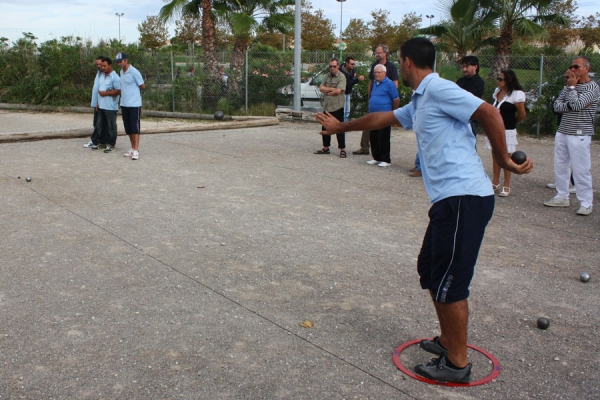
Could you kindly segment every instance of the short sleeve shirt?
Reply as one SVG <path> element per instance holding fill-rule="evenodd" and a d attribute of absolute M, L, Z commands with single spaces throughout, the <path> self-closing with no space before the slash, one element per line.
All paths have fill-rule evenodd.
<path fill-rule="evenodd" d="M 381 82 L 374 81 L 371 94 L 369 101 L 369 112 L 376 112 L 391 111 L 393 108 L 393 101 L 399 97 L 397 89 L 394 83 L 389 78 L 385 77 Z"/>
<path fill-rule="evenodd" d="M 388 60 L 387 59 L 385 64 L 384 64 L 386 68 L 386 76 L 392 81 L 398 81 L 399 79 L 398 70 L 396 66 L 392 61 Z M 369 78 L 371 81 L 375 81 L 374 72 L 374 67 L 380 63 L 376 61 L 372 64 L 369 75 Z"/>
<path fill-rule="evenodd" d="M 496 88 L 493 94 L 494 103 L 492 104 L 497 108 L 498 108 L 502 117 L 504 123 L 505 129 L 510 130 L 516 129 L 516 114 L 517 110 L 515 105 L 518 103 L 524 103 L 526 99 L 524 92 L 520 90 L 515 90 L 511 93 L 506 95 L 503 99 L 498 99 L 497 95 L 500 89 Z"/>
<path fill-rule="evenodd" d="M 120 79 L 116 72 L 112 71 L 109 75 L 104 75 L 104 77 L 100 79 L 99 87 L 99 91 L 121 90 Z M 117 111 L 118 109 L 119 100 L 120 96 L 102 96 L 98 95 L 98 105 L 99 109 Z"/>
<path fill-rule="evenodd" d="M 338 71 L 337 75 L 333 75 L 330 73 L 326 74 L 323 81 L 322 86 L 329 87 L 337 88 L 342 90 L 341 94 L 334 96 L 324 95 L 324 110 L 329 112 L 336 111 L 340 109 L 344 108 L 345 102 L 345 97 L 346 79 L 344 74 Z"/>
<path fill-rule="evenodd" d="M 145 83 L 140 72 L 134 67 L 130 65 L 126 72 L 121 69 L 121 107 L 142 107 L 142 100 L 139 86 Z"/>
<path fill-rule="evenodd" d="M 453 82 L 440 78 L 437 73 L 431 73 L 424 78 L 413 94 L 409 104 L 394 111 L 395 118 L 407 129 L 413 129 L 417 138 L 418 150 L 425 187 L 432 204 L 447 197 L 468 195 L 479 196 L 492 196 L 493 192 L 490 180 L 485 173 L 483 165 L 475 149 L 475 137 L 472 133 L 469 123 L 470 118 L 484 101 L 463 90 Z"/>

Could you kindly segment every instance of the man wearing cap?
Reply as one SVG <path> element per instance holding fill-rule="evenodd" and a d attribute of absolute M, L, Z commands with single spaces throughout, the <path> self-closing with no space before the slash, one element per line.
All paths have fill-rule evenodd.
<path fill-rule="evenodd" d="M 98 93 L 98 114 L 99 143 L 99 147 L 104 148 L 104 153 L 110 153 L 114 152 L 117 138 L 117 134 L 116 115 L 118 110 L 121 91 L 120 78 L 112 68 L 112 60 L 108 57 L 103 57 L 101 65 L 104 76 L 100 79 Z"/>
<path fill-rule="evenodd" d="M 142 101 L 140 90 L 145 90 L 145 84 L 140 72 L 136 68 L 129 64 L 128 56 L 120 51 L 117 55 L 115 60 L 121 69 L 120 73 L 121 79 L 121 109 L 123 122 L 126 134 L 128 135 L 131 143 L 131 149 L 123 156 L 129 157 L 133 160 L 138 160 L 139 156 L 139 146 L 140 124 Z"/>

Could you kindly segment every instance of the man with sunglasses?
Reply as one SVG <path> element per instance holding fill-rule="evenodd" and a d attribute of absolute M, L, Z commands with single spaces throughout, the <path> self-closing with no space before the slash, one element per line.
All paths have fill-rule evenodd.
<path fill-rule="evenodd" d="M 345 100 L 344 95 L 346 88 L 346 79 L 344 74 L 339 71 L 339 61 L 336 57 L 330 59 L 329 64 L 329 73 L 325 75 L 322 83 L 319 89 L 324 97 L 323 109 L 343 123 L 344 118 L 344 106 Z M 346 158 L 347 156 L 345 149 L 345 133 L 340 131 L 336 136 L 340 153 L 339 158 Z M 323 136 L 322 137 L 323 148 L 314 152 L 314 154 L 331 154 L 329 149 L 331 142 L 331 136 Z"/>
<path fill-rule="evenodd" d="M 600 92 L 600 87 L 589 78 L 590 62 L 589 58 L 582 56 L 577 56 L 572 60 L 572 64 L 565 74 L 565 86 L 553 104 L 554 111 L 561 114 L 561 120 L 555 136 L 554 159 L 554 169 L 557 195 L 543 204 L 549 207 L 570 207 L 569 195 L 570 167 L 572 168 L 574 181 L 577 188 L 576 195 L 580 205 L 577 214 L 585 216 L 592 214 L 593 200 L 593 189 L 592 185 L 590 148 L 591 138 L 594 133 L 595 118 Z"/>

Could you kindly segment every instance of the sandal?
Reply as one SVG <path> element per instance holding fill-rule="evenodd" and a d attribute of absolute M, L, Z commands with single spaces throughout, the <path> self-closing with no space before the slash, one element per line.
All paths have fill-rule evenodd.
<path fill-rule="evenodd" d="M 505 197 L 509 196 L 510 192 L 510 187 L 503 187 L 501 192 L 499 194 L 500 197 Z"/>
<path fill-rule="evenodd" d="M 344 150 L 340 150 L 340 158 L 346 158 L 347 156 L 346 151 Z"/>
<path fill-rule="evenodd" d="M 330 150 L 328 149 L 324 149 L 323 147 L 323 149 L 315 151 L 314 154 L 330 154 Z"/>
<path fill-rule="evenodd" d="M 496 184 L 493 184 L 492 182 L 493 191 L 496 192 L 499 190 L 500 190 L 500 183 Z"/>

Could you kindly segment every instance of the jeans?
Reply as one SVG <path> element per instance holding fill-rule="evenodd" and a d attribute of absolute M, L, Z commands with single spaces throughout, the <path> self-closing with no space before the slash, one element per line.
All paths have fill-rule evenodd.
<path fill-rule="evenodd" d="M 418 151 L 415 158 L 415 160 L 414 165 L 416 170 L 421 170 L 421 165 L 419 156 Z"/>
<path fill-rule="evenodd" d="M 344 114 L 344 118 L 343 122 L 347 122 L 349 118 L 350 112 L 350 104 L 351 94 L 345 94 L 345 99 Z"/>
<path fill-rule="evenodd" d="M 117 110 L 109 110 L 99 109 L 99 114 L 97 123 L 99 132 L 99 142 L 102 144 L 106 144 L 114 147 L 116 143 L 117 137 L 117 126 L 116 122 Z"/>
<path fill-rule="evenodd" d="M 371 153 L 374 160 L 382 162 L 391 163 L 390 152 L 391 126 L 389 126 L 379 130 L 371 130 L 370 135 Z"/>
<path fill-rule="evenodd" d="M 94 129 L 90 139 L 93 143 L 93 144 L 98 145 L 99 141 L 99 134 L 98 119 L 99 113 L 94 107 L 93 124 Z"/>

